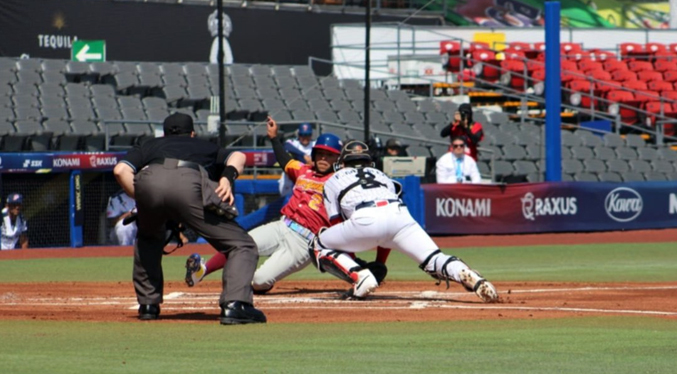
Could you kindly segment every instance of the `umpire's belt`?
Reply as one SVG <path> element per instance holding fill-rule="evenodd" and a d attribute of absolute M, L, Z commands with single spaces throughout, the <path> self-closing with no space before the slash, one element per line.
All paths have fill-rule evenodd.
<path fill-rule="evenodd" d="M 312 231 L 296 222 L 288 217 L 284 217 L 283 220 L 286 226 L 287 226 L 293 231 L 297 233 L 309 241 L 313 240 L 315 236 Z"/>
<path fill-rule="evenodd" d="M 167 168 L 187 168 L 192 169 L 197 171 L 201 171 L 201 165 L 195 162 L 175 159 L 169 158 L 160 159 L 156 159 L 150 162 L 150 164 L 158 164 L 163 165 Z"/>
<path fill-rule="evenodd" d="M 364 208 L 381 207 L 386 206 L 392 203 L 398 203 L 402 206 L 404 206 L 404 202 L 403 204 L 399 199 L 389 199 L 385 200 L 377 200 L 373 201 L 363 202 L 359 204 L 355 207 L 355 210 L 363 209 Z"/>

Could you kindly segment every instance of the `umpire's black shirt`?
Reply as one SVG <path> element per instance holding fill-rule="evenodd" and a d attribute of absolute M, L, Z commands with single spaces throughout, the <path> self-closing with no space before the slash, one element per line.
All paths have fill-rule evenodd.
<path fill-rule="evenodd" d="M 230 152 L 211 142 L 202 139 L 192 138 L 187 135 L 172 135 L 149 140 L 140 145 L 136 146 L 125 155 L 121 161 L 131 167 L 135 174 L 153 161 L 161 161 L 166 158 L 170 158 L 194 162 L 203 166 L 209 173 L 211 179 L 217 182 L 225 166 L 226 161 Z"/>

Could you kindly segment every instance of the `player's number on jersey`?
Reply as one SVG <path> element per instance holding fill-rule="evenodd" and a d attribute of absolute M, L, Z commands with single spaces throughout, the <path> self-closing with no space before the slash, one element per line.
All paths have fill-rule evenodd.
<path fill-rule="evenodd" d="M 381 187 L 382 185 L 381 183 L 375 180 L 376 176 L 369 171 L 361 170 L 363 169 L 358 169 L 357 177 L 359 178 L 360 184 L 363 189 L 369 189 Z"/>

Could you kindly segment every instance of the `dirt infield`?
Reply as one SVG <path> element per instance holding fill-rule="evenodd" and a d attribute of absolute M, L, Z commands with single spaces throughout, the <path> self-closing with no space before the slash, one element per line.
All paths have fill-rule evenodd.
<path fill-rule="evenodd" d="M 484 304 L 472 293 L 465 292 L 460 286 L 454 285 L 448 290 L 443 286 L 436 287 L 433 282 L 388 282 L 365 301 L 346 301 L 338 298 L 348 285 L 338 281 L 296 282 L 286 281 L 280 283 L 269 295 L 255 296 L 255 305 L 266 313 L 270 323 L 288 323 L 367 322 L 378 321 L 385 322 L 437 320 L 516 319 L 603 315 L 637 315 L 677 319 L 677 283 L 651 284 L 610 284 L 496 283 L 502 302 L 497 304 Z M 0 284 L 0 313 L 3 319 L 92 321 L 136 321 L 137 303 L 130 283 L 59 283 L 37 284 Z M 199 322 L 215 323 L 219 312 L 218 301 L 220 282 L 210 281 L 190 289 L 182 283 L 172 282 L 166 285 L 162 314 L 162 321 Z"/>
<path fill-rule="evenodd" d="M 304 322 L 309 323 L 346 322 L 501 319 L 555 318 L 569 316 L 611 315 L 633 315 L 677 319 L 677 283 L 606 283 L 602 284 L 515 282 L 495 282 L 501 298 L 501 304 L 484 304 L 472 293 L 465 292 L 459 285 L 453 284 L 448 291 L 444 285 L 436 286 L 432 280 L 425 282 L 387 282 L 365 301 L 348 301 L 340 299 L 340 295 L 349 286 L 341 281 L 282 281 L 267 295 L 255 297 L 255 304 L 267 314 L 270 323 Z M 121 321 L 136 322 L 137 305 L 130 282 L 102 283 L 68 282 L 0 284 L 0 315 L 2 319 L 94 321 Z M 644 230 L 624 232 L 585 234 L 562 234 L 434 238 L 441 247 L 465 247 L 556 244 L 657 242 L 677 241 L 677 230 Z M 191 289 L 181 282 L 166 283 L 161 322 L 215 323 L 219 312 L 218 299 L 221 285 L 219 281 L 209 281 Z M 90 247 L 79 249 L 45 249 L 0 252 L 0 260 L 9 259 L 132 256 L 131 247 Z M 177 251 L 176 255 L 186 255 L 193 252 L 211 254 L 214 250 L 205 245 L 190 245 Z"/>

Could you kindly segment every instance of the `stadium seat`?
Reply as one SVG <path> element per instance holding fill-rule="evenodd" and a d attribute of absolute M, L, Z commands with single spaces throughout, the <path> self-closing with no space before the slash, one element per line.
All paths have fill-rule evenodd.
<path fill-rule="evenodd" d="M 598 180 L 597 175 L 592 173 L 586 172 L 580 172 L 582 173 L 577 173 L 573 175 L 574 180 L 578 182 L 597 182 Z"/>
<path fill-rule="evenodd" d="M 653 71 L 654 69 L 653 65 L 650 63 L 651 62 L 638 60 L 628 61 L 628 69 L 633 72 L 648 71 Z"/>
<path fill-rule="evenodd" d="M 619 183 L 623 181 L 621 177 L 618 173 L 614 172 L 605 172 L 598 174 L 598 177 L 601 182 L 615 182 Z"/>
<path fill-rule="evenodd" d="M 634 72 L 627 70 L 616 70 L 612 72 L 611 73 L 612 80 L 620 82 L 634 81 L 637 80 L 637 74 Z"/>
<path fill-rule="evenodd" d="M 667 70 L 663 72 L 663 79 L 667 82 L 674 83 L 672 84 L 677 83 L 677 70 Z"/>
<path fill-rule="evenodd" d="M 605 162 L 601 160 L 597 159 L 585 159 L 587 160 L 583 160 L 583 163 L 585 171 L 588 172 L 597 174 L 605 172 L 607 170 L 607 166 Z"/>
<path fill-rule="evenodd" d="M 629 70 L 629 69 L 626 62 L 621 60 L 607 60 L 603 62 L 604 69 L 610 73 L 611 73 L 617 70 Z"/>
<path fill-rule="evenodd" d="M 640 182 L 645 181 L 644 174 L 636 171 L 628 171 L 621 174 L 621 175 L 623 182 Z"/>
<path fill-rule="evenodd" d="M 632 58 L 645 55 L 646 51 L 644 49 L 643 45 L 638 43 L 632 43 L 626 42 L 619 45 L 620 54 L 622 59 Z"/>
<path fill-rule="evenodd" d="M 638 71 L 637 76 L 638 80 L 646 82 L 657 81 L 662 81 L 663 79 L 663 75 L 661 72 L 650 70 L 645 70 L 643 71 Z"/>
<path fill-rule="evenodd" d="M 677 70 L 677 61 L 672 60 L 658 59 L 654 62 L 654 70 L 656 71 L 663 72 L 669 70 Z"/>
<path fill-rule="evenodd" d="M 647 54 L 653 55 L 663 53 L 668 51 L 667 47 L 664 44 L 655 42 L 650 42 L 645 44 L 644 49 L 645 50 Z"/>
<path fill-rule="evenodd" d="M 602 50 L 596 49 L 591 51 L 592 54 L 596 61 L 604 62 L 605 61 L 617 60 L 617 55 L 613 52 Z"/>
<path fill-rule="evenodd" d="M 647 88 L 650 90 L 654 91 L 661 92 L 661 96 L 665 96 L 665 92 L 669 91 L 670 92 L 677 92 L 673 90 L 673 85 L 670 83 L 662 80 L 662 76 L 660 80 L 649 81 L 647 84 Z"/>

